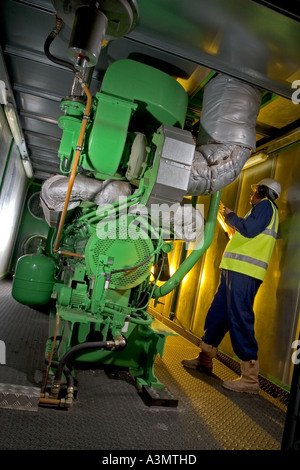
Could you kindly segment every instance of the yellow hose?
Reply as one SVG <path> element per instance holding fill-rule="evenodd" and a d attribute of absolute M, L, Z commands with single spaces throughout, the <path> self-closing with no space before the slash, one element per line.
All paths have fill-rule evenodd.
<path fill-rule="evenodd" d="M 54 248 L 54 252 L 58 252 L 59 248 L 60 240 L 63 227 L 74 182 L 84 137 L 88 119 L 90 112 L 92 104 L 92 97 L 88 88 L 85 84 L 82 87 L 87 97 L 87 102 L 82 122 L 79 136 L 71 172 L 64 205 L 59 225 L 56 241 Z M 50 355 L 47 371 L 45 385 L 46 386 L 48 376 L 51 364 L 58 329 L 59 323 L 59 317 L 57 314 L 57 321 L 56 328 L 52 344 L 52 349 Z M 40 404 L 47 404 L 58 405 L 60 404 L 60 400 L 45 398 L 45 393 L 41 393 L 40 398 Z M 75 253 L 63 252 L 62 253 L 67 255 L 74 256 L 83 257 L 83 255 L 79 255 Z"/>
<path fill-rule="evenodd" d="M 73 163 L 69 181 L 64 205 L 59 225 L 56 241 L 54 248 L 54 252 L 58 252 L 62 230 L 63 228 L 66 215 L 68 208 L 69 201 L 71 193 L 75 178 L 80 155 L 83 141 L 87 124 L 89 114 L 91 109 L 92 103 L 92 97 L 88 88 L 85 84 L 82 87 L 87 97 L 87 102 L 81 126 L 80 133 L 76 149 Z"/>

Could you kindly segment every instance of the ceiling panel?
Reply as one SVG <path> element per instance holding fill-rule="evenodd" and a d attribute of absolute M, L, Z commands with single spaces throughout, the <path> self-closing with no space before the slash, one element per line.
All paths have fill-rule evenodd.
<path fill-rule="evenodd" d="M 90 88 L 93 95 L 100 89 L 103 76 L 108 66 L 116 60 L 128 58 L 153 66 L 175 77 L 184 87 L 190 96 L 187 123 L 197 125 L 201 111 L 203 90 L 206 82 L 215 72 L 222 72 L 245 81 L 265 90 L 265 99 L 258 118 L 257 129 L 257 140 L 260 146 L 265 146 L 290 131 L 297 136 L 300 114 L 300 106 L 291 102 L 293 81 L 300 79 L 300 56 L 299 52 L 300 26 L 298 13 L 300 1 L 286 2 L 281 8 L 279 2 L 243 0 L 140 0 L 130 0 L 138 4 L 139 12 L 138 22 L 134 30 L 124 37 L 111 41 L 101 52 L 99 60 L 94 70 Z M 48 60 L 44 52 L 44 43 L 55 24 L 55 8 L 50 0 L 1 0 L 0 35 L 3 59 L 0 63 L 0 72 L 12 91 L 12 97 L 17 109 L 25 138 L 27 149 L 37 176 L 47 178 L 47 160 L 49 164 L 49 175 L 60 166 L 57 154 L 61 132 L 56 123 L 61 114 L 60 101 L 70 93 L 74 75 L 71 71 Z M 72 28 L 65 24 L 61 32 L 51 45 L 51 53 L 62 60 L 68 60 L 67 51 Z M 76 0 L 63 0 L 68 4 Z"/>

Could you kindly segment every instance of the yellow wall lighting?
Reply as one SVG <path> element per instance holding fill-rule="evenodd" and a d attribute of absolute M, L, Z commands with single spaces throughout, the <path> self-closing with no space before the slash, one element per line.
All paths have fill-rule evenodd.
<path fill-rule="evenodd" d="M 217 218 L 217 219 L 221 226 L 224 231 L 225 232 L 226 232 L 229 238 L 230 239 L 231 239 L 234 233 L 234 229 L 227 224 L 224 217 L 221 212 L 219 212 Z"/>
<path fill-rule="evenodd" d="M 202 274 L 201 276 L 200 287 L 200 289 L 203 284 L 205 280 L 205 268 L 203 268 Z"/>
<path fill-rule="evenodd" d="M 269 155 L 265 152 L 262 151 L 252 155 L 246 162 L 242 169 L 243 170 L 244 170 L 258 164 L 263 162 L 266 161 Z"/>

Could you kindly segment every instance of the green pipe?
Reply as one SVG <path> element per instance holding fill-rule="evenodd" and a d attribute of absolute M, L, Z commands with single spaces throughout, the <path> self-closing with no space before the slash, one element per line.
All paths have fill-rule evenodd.
<path fill-rule="evenodd" d="M 175 288 L 172 300 L 170 313 L 169 316 L 169 317 L 172 321 L 176 315 L 176 311 L 179 297 L 180 288 L 180 284 Z M 186 244 L 184 241 L 182 244 L 182 247 L 180 259 L 180 265 L 183 263 L 186 258 L 186 254 L 187 252 L 186 248 Z"/>
<path fill-rule="evenodd" d="M 158 287 L 154 290 L 153 297 L 158 298 L 164 296 L 171 292 L 174 288 L 178 286 L 184 277 L 192 268 L 197 262 L 205 251 L 207 250 L 211 243 L 214 235 L 217 217 L 221 195 L 221 191 L 219 191 L 213 194 L 212 194 L 208 213 L 208 217 L 205 226 L 204 235 L 204 239 L 203 243 L 201 242 L 201 246 L 198 245 L 196 249 L 190 254 L 170 279 L 163 284 L 162 286 Z"/>
<path fill-rule="evenodd" d="M 136 324 L 144 325 L 148 325 L 152 323 L 153 322 L 153 318 L 148 314 L 146 312 L 147 318 L 147 319 L 136 318 L 131 316 L 129 317 L 128 318 L 128 322 L 129 321 Z M 108 314 L 111 315 L 123 313 L 121 312 L 117 311 L 109 307 L 104 307 L 103 312 Z M 124 313 L 124 317 L 125 315 L 127 318 L 127 314 Z"/>
<path fill-rule="evenodd" d="M 180 289 L 180 285 L 178 285 L 175 290 L 173 295 L 169 317 L 171 320 L 176 316 L 176 312 L 179 296 Z M 187 251 L 186 249 L 186 245 L 184 242 L 183 244 L 180 259 L 180 266 L 184 260 L 185 260 Z M 193 195 L 192 200 L 192 205 L 195 209 L 196 207 L 198 197 Z"/>
<path fill-rule="evenodd" d="M 128 215 L 128 213 L 127 209 L 137 203 L 135 199 L 132 200 L 127 202 L 126 201 L 118 203 L 109 204 L 108 206 L 103 206 L 103 215 L 99 215 L 91 217 L 88 221 L 89 223 L 94 224 L 95 222 L 99 222 L 103 219 L 107 218 L 111 216 L 115 216 L 118 211 L 120 212 L 124 210 L 124 214 Z M 79 219 L 82 220 L 84 216 L 83 216 Z M 110 208 L 106 210 L 106 207 Z M 98 213 L 99 209 L 97 209 Z M 126 214 L 125 212 L 126 209 Z"/>
<path fill-rule="evenodd" d="M 137 203 L 137 199 L 142 195 L 143 191 L 143 186 L 141 185 L 137 192 L 132 194 L 125 199 L 125 198 L 121 200 L 115 202 L 108 205 L 109 210 L 112 210 L 112 208 L 121 210 L 122 209 L 126 208 L 130 201 L 131 201 L 131 205 L 133 205 Z M 89 222 L 92 221 L 94 222 L 97 219 L 102 217 L 103 219 L 103 216 L 101 216 L 97 215 L 99 211 L 99 206 L 97 209 L 90 212 L 80 217 L 78 220 L 82 221 L 80 220 L 90 219 Z M 105 206 L 102 207 L 105 209 Z"/>

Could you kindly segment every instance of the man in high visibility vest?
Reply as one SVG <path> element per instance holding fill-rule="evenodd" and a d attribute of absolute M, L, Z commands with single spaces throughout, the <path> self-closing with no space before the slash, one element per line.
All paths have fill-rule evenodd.
<path fill-rule="evenodd" d="M 258 346 L 254 331 L 254 314 L 253 307 L 254 299 L 259 287 L 264 279 L 278 233 L 278 210 L 274 201 L 280 196 L 281 186 L 279 182 L 270 178 L 266 178 L 251 186 L 253 193 L 250 200 L 253 207 L 243 219 L 239 217 L 232 211 L 224 206 L 224 214 L 226 222 L 235 230 L 234 234 L 227 245 L 220 264 L 221 272 L 220 284 L 207 314 L 204 327 L 205 332 L 202 339 L 201 352 L 197 358 L 190 360 L 183 360 L 182 363 L 185 367 L 210 372 L 212 371 L 213 359 L 217 354 L 217 349 L 226 333 L 229 332 L 234 352 L 241 361 L 241 377 L 235 380 L 222 382 L 223 387 L 236 392 L 259 393 L 259 373 Z"/>

